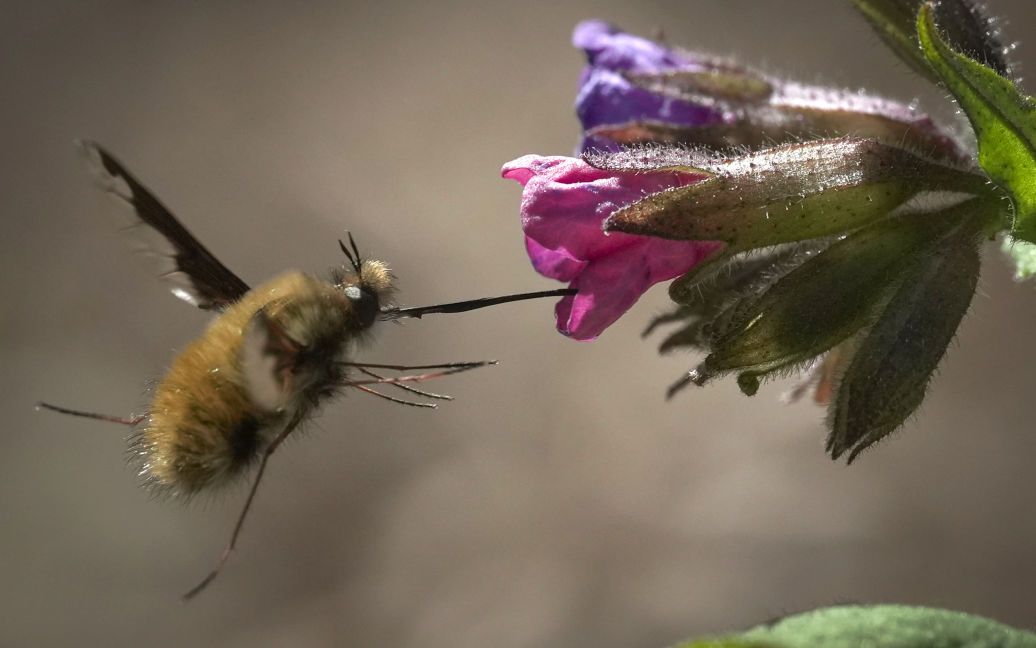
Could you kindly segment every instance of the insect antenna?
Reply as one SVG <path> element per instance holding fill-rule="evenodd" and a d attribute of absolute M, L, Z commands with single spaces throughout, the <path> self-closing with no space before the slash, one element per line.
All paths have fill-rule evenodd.
<path fill-rule="evenodd" d="M 420 318 L 424 315 L 435 313 L 454 313 L 465 312 L 504 303 L 542 298 L 574 295 L 579 291 L 575 289 L 567 288 L 552 290 L 508 295 L 496 297 L 482 298 L 450 303 L 427 306 L 406 308 L 392 307 L 381 308 L 380 320 L 392 320 L 404 318 Z"/>
<path fill-rule="evenodd" d="M 348 235 L 350 246 L 355 256 L 358 266 L 362 266 L 362 257 L 358 249 L 358 247 L 351 232 L 347 232 Z"/>
<path fill-rule="evenodd" d="M 140 415 L 125 417 L 75 410 L 58 406 L 44 402 L 39 402 L 35 405 L 37 410 L 44 409 L 67 415 L 98 420 L 130 426 L 135 426 L 145 419 L 147 415 Z"/>
<path fill-rule="evenodd" d="M 351 251 L 340 238 L 338 241 L 341 249 L 346 256 L 350 263 L 358 274 L 361 272 L 362 264 L 362 258 L 351 232 L 348 232 L 347 234 Z"/>

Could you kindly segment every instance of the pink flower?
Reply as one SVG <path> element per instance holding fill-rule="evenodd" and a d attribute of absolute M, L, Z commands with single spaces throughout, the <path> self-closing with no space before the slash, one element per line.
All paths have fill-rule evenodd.
<path fill-rule="evenodd" d="M 646 172 L 607 171 L 593 168 L 581 159 L 528 155 L 504 165 L 501 175 L 519 182 L 524 186 L 521 207 L 522 224 L 526 239 L 526 247 L 534 268 L 542 275 L 569 283 L 579 294 L 564 297 L 556 306 L 557 327 L 561 333 L 579 340 L 592 340 L 630 308 L 645 291 L 656 283 L 678 277 L 700 263 L 723 245 L 717 242 L 675 241 L 617 233 L 605 234 L 601 224 L 611 213 L 652 193 L 701 181 L 706 176 L 672 171 Z"/>

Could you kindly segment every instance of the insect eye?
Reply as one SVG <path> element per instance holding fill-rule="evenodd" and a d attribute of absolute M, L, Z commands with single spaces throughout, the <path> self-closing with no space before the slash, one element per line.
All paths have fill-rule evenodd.
<path fill-rule="evenodd" d="M 346 287 L 344 291 L 346 296 L 350 301 L 353 307 L 355 315 L 359 325 L 363 328 L 370 327 L 378 317 L 380 305 L 378 296 L 375 292 L 368 290 L 361 285 L 351 285 Z"/>

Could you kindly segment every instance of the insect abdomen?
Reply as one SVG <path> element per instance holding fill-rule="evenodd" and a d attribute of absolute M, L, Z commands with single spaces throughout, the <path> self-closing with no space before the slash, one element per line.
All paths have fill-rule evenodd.
<path fill-rule="evenodd" d="M 148 483 L 186 495 L 232 480 L 251 464 L 261 450 L 263 423 L 274 424 L 277 418 L 256 411 L 245 392 L 235 365 L 236 347 L 218 344 L 223 340 L 214 339 L 210 332 L 193 343 L 176 358 L 168 374 L 158 386 L 144 427 L 135 441 L 133 449 L 143 461 L 142 474 Z"/>

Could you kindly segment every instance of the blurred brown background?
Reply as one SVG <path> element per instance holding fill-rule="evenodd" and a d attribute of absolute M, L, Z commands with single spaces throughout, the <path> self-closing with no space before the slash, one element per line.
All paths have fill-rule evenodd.
<path fill-rule="evenodd" d="M 730 380 L 663 403 L 663 389 L 695 359 L 659 356 L 638 332 L 667 302 L 660 287 L 594 344 L 578 344 L 555 334 L 550 303 L 529 303 L 384 327 L 365 359 L 409 363 L 497 357 L 502 365 L 435 384 L 459 399 L 435 412 L 400 407 L 357 393 L 331 405 L 309 434 L 276 457 L 231 565 L 210 590 L 187 607 L 177 597 L 208 570 L 224 542 L 244 489 L 187 506 L 148 500 L 123 458 L 122 428 L 32 411 L 37 399 L 120 414 L 140 407 L 143 388 L 205 324 L 208 316 L 177 301 L 132 258 L 72 148 L 73 137 L 92 137 L 112 148 L 232 269 L 253 282 L 291 266 L 318 272 L 342 260 L 335 239 L 349 227 L 367 252 L 390 261 L 400 278 L 402 303 L 416 304 L 551 287 L 526 263 L 517 216 L 520 187 L 497 176 L 500 163 L 528 152 L 566 154 L 578 138 L 571 106 L 582 57 L 568 45 L 571 27 L 583 17 L 605 17 L 643 35 L 662 27 L 672 42 L 742 57 L 803 80 L 870 88 L 907 100 L 916 95 L 946 121 L 954 110 L 887 53 L 845 2 L 677 1 L 577 2 L 310 3 L 305 9 L 272 2 L 172 3 L 90 2 L 5 3 L 0 24 L 3 148 L 0 348 L 4 365 L 0 508 L 0 645 L 202 646 L 663 646 L 682 637 L 750 625 L 779 614 L 842 601 L 922 603 L 976 612 L 1018 625 L 1036 625 L 1035 343 L 1036 290 L 1012 283 L 1006 265 L 992 248 L 976 302 L 922 412 L 901 433 L 848 468 L 825 458 L 820 409 L 779 405 L 777 384 L 746 400 Z M 1033 32 L 1036 6 L 1026 0 L 995 0 L 1014 38 Z M 1036 43 L 1022 44 L 1016 59 L 1036 66 Z"/>

